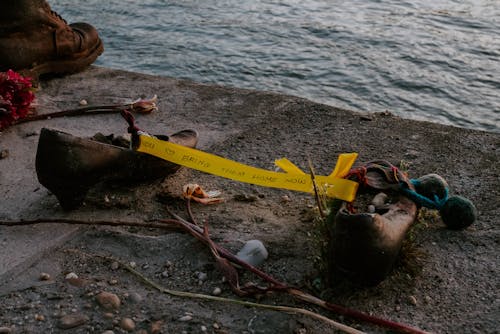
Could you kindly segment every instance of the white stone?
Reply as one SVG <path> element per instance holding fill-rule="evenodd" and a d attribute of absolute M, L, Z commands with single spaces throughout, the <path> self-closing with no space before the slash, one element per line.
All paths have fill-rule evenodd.
<path fill-rule="evenodd" d="M 75 273 L 73 272 L 69 272 L 71 273 L 68 273 L 65 277 L 66 280 L 73 279 L 77 279 L 78 277 L 79 276 Z"/>
<path fill-rule="evenodd" d="M 240 260 L 244 261 L 253 266 L 257 267 L 263 263 L 268 257 L 268 251 L 260 240 L 249 240 L 243 247 L 236 255 Z"/>
<path fill-rule="evenodd" d="M 192 320 L 194 318 L 190 315 L 185 315 L 181 317 L 178 320 L 182 322 L 187 322 Z"/>

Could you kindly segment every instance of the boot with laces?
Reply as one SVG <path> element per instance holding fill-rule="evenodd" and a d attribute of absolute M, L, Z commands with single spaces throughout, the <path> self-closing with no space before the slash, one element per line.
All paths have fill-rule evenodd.
<path fill-rule="evenodd" d="M 63 74 L 81 71 L 94 62 L 103 51 L 103 45 L 95 28 L 87 23 L 78 23 L 68 24 L 62 17 L 52 10 L 46 1 L 38 0 L 18 0 L 14 1 L 0 1 L 0 71 L 11 69 L 22 72 L 36 78 L 45 74 Z"/>

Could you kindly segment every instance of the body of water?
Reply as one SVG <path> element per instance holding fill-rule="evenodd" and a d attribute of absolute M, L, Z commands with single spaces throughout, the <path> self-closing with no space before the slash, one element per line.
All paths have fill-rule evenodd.
<path fill-rule="evenodd" d="M 56 0 L 48 3 L 69 22 L 84 21 L 96 26 L 105 44 L 105 51 L 95 64 L 102 66 L 245 88 L 277 91 L 352 110 L 374 112 L 388 111 L 406 118 L 425 120 L 468 128 L 500 132 L 500 1 L 496 0 L 386 0 L 351 0 L 281 0 L 220 1 L 212 0 L 145 0 L 141 1 L 119 0 L 97 1 Z"/>

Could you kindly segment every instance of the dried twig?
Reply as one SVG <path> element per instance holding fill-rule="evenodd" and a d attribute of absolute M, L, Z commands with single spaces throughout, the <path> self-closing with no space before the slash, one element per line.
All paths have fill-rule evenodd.
<path fill-rule="evenodd" d="M 146 114 L 158 109 L 156 104 L 158 99 L 155 94 L 151 99 L 140 99 L 128 103 L 109 105 L 101 105 L 87 106 L 78 108 L 43 114 L 38 114 L 30 115 L 26 117 L 18 119 L 15 124 L 25 123 L 26 122 L 71 116 L 76 116 L 100 114 L 113 113 L 119 113 L 126 109 L 134 112 Z"/>
<path fill-rule="evenodd" d="M 90 225 L 97 226 L 101 225 L 106 226 L 129 226 L 133 227 L 154 228 L 164 229 L 171 230 L 176 230 L 180 228 L 176 225 L 173 219 L 166 219 L 164 224 L 160 224 L 157 222 L 121 221 L 108 221 L 102 220 L 90 221 L 86 221 L 70 219 L 45 219 L 41 218 L 39 219 L 28 220 L 10 221 L 0 221 L 0 226 L 18 226 L 40 224 L 59 224 L 82 225 Z"/>
<path fill-rule="evenodd" d="M 335 328 L 350 334 L 363 334 L 363 332 L 351 327 L 337 322 L 322 315 L 305 309 L 278 305 L 271 305 L 252 302 L 216 296 L 188 292 L 168 289 L 151 280 L 141 273 L 129 265 L 113 257 L 100 254 L 89 254 L 79 250 L 69 250 L 67 251 L 75 252 L 92 257 L 98 257 L 110 262 L 117 262 L 125 269 L 140 279 L 146 284 L 163 293 L 178 297 L 183 297 L 236 304 L 249 307 L 253 307 L 289 313 L 292 314 L 302 314 L 323 322 L 330 325 Z"/>
<path fill-rule="evenodd" d="M 266 281 L 272 283 L 274 290 L 282 289 L 286 289 L 287 285 L 280 282 L 264 272 L 246 262 L 241 260 L 233 254 L 228 250 L 214 243 L 214 246 L 219 254 L 230 261 L 252 272 L 262 278 Z M 158 222 L 166 224 L 175 224 L 184 229 L 185 229 L 199 240 L 207 244 L 208 243 L 203 236 L 203 229 L 196 225 L 185 220 L 181 217 L 172 212 L 167 208 L 168 212 L 176 219 L 172 220 L 158 220 Z M 191 217 L 192 221 L 195 218 Z"/>
<path fill-rule="evenodd" d="M 111 113 L 119 113 L 122 109 L 126 108 L 126 105 L 110 105 L 108 106 L 90 106 L 78 108 L 43 114 L 30 115 L 17 121 L 16 120 L 16 124 L 40 120 L 45 120 L 55 118 L 71 116 L 77 116 L 98 114 Z"/>
<path fill-rule="evenodd" d="M 338 314 L 350 317 L 354 319 L 362 321 L 405 333 L 426 334 L 427 332 L 409 326 L 373 316 L 335 304 L 329 303 L 314 296 L 281 282 L 264 272 L 239 259 L 229 251 L 213 242 L 214 248 L 220 256 L 252 272 L 273 285 L 270 289 L 285 291 L 296 298 L 334 312 Z M 164 219 L 153 222 L 99 221 L 86 221 L 66 219 L 43 219 L 12 221 L 0 221 L 0 226 L 13 226 L 28 225 L 46 223 L 90 225 L 125 226 L 132 226 L 150 228 L 172 229 L 172 227 L 176 227 L 181 228 L 186 231 L 199 240 L 208 245 L 210 243 L 204 235 L 203 229 L 193 223 L 191 223 L 171 212 L 170 213 L 175 219 Z"/>
<path fill-rule="evenodd" d="M 372 316 L 365 313 L 327 302 L 314 296 L 295 288 L 289 286 L 285 283 L 279 281 L 268 274 L 256 268 L 234 256 L 231 252 L 216 244 L 204 235 L 204 231 L 195 224 L 195 219 L 191 214 L 191 210 L 188 211 L 191 219 L 193 223 L 188 222 L 181 217 L 168 210 L 175 219 L 168 222 L 160 220 L 158 221 L 162 223 L 172 223 L 177 224 L 185 229 L 199 240 L 216 249 L 218 253 L 230 261 L 243 267 L 273 285 L 271 289 L 276 290 L 284 291 L 298 299 L 316 305 L 333 312 L 358 320 L 405 333 L 422 334 L 426 334 L 427 332 L 407 325 Z"/>
<path fill-rule="evenodd" d="M 317 203 L 318 209 L 320 215 L 323 220 L 326 218 L 323 204 L 321 200 L 319 190 L 316 181 L 315 174 L 312 163 L 311 159 L 309 158 L 308 162 L 311 179 L 314 191 L 315 198 Z"/>

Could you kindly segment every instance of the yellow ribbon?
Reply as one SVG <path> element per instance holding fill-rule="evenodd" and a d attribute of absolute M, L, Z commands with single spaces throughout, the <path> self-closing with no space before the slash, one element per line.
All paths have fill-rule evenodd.
<path fill-rule="evenodd" d="M 141 134 L 139 140 L 137 151 L 150 154 L 173 163 L 215 175 L 242 182 L 263 186 L 312 193 L 314 192 L 313 179 L 284 157 L 275 161 L 276 165 L 285 171 L 285 173 L 275 172 L 253 167 L 195 149 L 187 147 Z M 329 176 L 315 176 L 315 181 L 318 186 L 324 187 L 325 193 L 328 197 L 333 197 L 350 202 L 354 200 L 358 186 L 356 182 L 344 179 L 357 157 L 357 153 L 345 153 L 340 155 L 334 170 Z"/>

